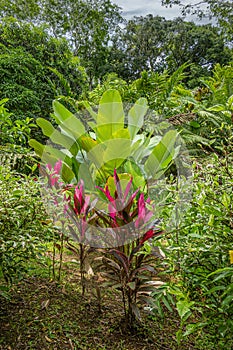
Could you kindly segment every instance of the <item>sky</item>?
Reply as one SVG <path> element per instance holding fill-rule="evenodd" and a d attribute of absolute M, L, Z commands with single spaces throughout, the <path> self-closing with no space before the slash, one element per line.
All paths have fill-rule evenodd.
<path fill-rule="evenodd" d="M 161 0 L 112 0 L 112 2 L 116 4 L 121 7 L 122 7 L 123 13 L 122 12 L 124 18 L 128 19 L 132 18 L 134 16 L 140 16 L 140 15 L 144 16 L 150 13 L 156 16 L 157 15 L 164 17 L 167 19 L 171 19 L 182 16 L 181 13 L 179 6 L 174 6 L 171 8 L 166 8 L 165 6 L 161 6 Z M 194 17 L 186 17 L 186 20 L 191 20 L 196 21 Z M 191 1 L 184 0 L 183 3 L 188 3 Z M 192 3 L 196 3 L 194 2 L 198 0 L 192 0 Z"/>

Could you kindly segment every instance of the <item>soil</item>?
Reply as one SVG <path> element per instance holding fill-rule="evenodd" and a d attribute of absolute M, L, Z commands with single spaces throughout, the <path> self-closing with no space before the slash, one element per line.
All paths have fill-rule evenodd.
<path fill-rule="evenodd" d="M 130 330 L 125 328 L 123 310 L 120 294 L 117 290 L 105 289 L 102 294 L 101 309 L 93 289 L 90 286 L 83 297 L 80 290 L 79 276 L 74 273 L 70 275 L 67 270 L 65 275 L 70 277 L 66 279 L 62 278 L 62 283 L 55 282 L 48 278 L 36 277 L 29 277 L 12 286 L 10 300 L 0 297 L 0 350 L 80 350 L 145 350 L 149 349 L 156 350 L 170 350 L 177 349 L 190 350 L 195 349 L 194 343 L 190 339 L 178 346 L 176 339 L 176 333 L 179 328 L 179 319 L 177 314 L 166 311 L 166 315 L 163 319 L 154 314 L 143 311 L 143 322 Z"/>

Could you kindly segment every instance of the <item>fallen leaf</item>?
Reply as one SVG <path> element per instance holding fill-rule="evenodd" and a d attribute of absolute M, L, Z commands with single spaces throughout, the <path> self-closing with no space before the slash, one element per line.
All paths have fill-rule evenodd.
<path fill-rule="evenodd" d="M 43 309 L 47 309 L 48 305 L 49 305 L 50 301 L 49 299 L 46 300 L 41 303 L 41 307 L 42 311 Z"/>
<path fill-rule="evenodd" d="M 53 342 L 51 339 L 46 336 L 45 337 L 46 341 L 51 342 L 49 343 Z"/>

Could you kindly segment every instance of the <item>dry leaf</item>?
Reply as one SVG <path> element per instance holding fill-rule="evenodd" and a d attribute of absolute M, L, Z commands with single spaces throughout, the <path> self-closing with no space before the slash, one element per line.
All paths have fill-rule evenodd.
<path fill-rule="evenodd" d="M 49 343 L 53 342 L 51 339 L 46 336 L 45 337 L 46 341 L 51 342 Z"/>
<path fill-rule="evenodd" d="M 47 309 L 48 305 L 49 305 L 50 301 L 49 299 L 46 300 L 41 303 L 41 307 L 42 311 L 43 309 Z"/>

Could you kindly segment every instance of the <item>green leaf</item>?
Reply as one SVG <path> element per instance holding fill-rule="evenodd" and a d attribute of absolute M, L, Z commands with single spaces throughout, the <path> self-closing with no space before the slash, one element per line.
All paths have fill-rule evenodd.
<path fill-rule="evenodd" d="M 220 104 L 212 106 L 208 108 L 207 107 L 207 111 L 216 112 L 220 112 L 225 110 L 226 109 L 224 105 Z"/>
<path fill-rule="evenodd" d="M 60 150 L 54 148 L 50 146 L 44 145 L 33 139 L 29 140 L 29 144 L 41 158 L 42 162 L 47 163 L 49 163 L 54 166 L 54 165 L 57 161 L 61 160 L 66 163 L 66 164 L 70 169 L 71 172 L 72 165 L 72 159 L 65 153 Z M 70 178 L 72 173 L 70 172 L 68 177 Z M 72 172 L 73 176 L 74 178 L 74 174 Z"/>
<path fill-rule="evenodd" d="M 187 319 L 191 314 L 190 307 L 195 303 L 193 302 L 189 302 L 186 300 L 181 300 L 177 302 L 176 306 L 178 313 L 182 320 Z"/>
<path fill-rule="evenodd" d="M 61 133 L 56 129 L 54 128 L 50 122 L 43 118 L 38 118 L 36 122 L 37 122 L 38 126 L 42 129 L 43 134 L 51 139 L 51 141 L 64 147 L 69 150 L 72 154 L 72 155 L 76 156 L 79 150 L 79 147 L 75 140 Z"/>
<path fill-rule="evenodd" d="M 131 139 L 134 139 L 137 133 L 143 125 L 144 123 L 144 117 L 148 109 L 148 107 L 147 100 L 144 98 L 139 98 L 141 99 L 137 100 L 133 107 L 130 110 L 128 114 L 128 128 Z"/>
<path fill-rule="evenodd" d="M 84 126 L 80 120 L 72 113 L 68 110 L 60 103 L 56 100 L 53 103 L 54 114 L 56 118 L 57 123 L 60 125 L 62 129 L 66 130 L 70 133 L 72 134 L 75 139 L 76 140 L 86 132 Z"/>
<path fill-rule="evenodd" d="M 127 173 L 122 173 L 124 174 L 117 173 L 119 180 L 123 193 L 125 191 L 126 187 L 130 180 L 131 179 L 131 175 Z M 113 176 L 109 176 L 107 180 L 106 185 L 107 185 L 110 192 L 111 196 L 114 196 L 115 190 L 116 192 L 116 187 L 115 183 L 114 178 Z"/>
<path fill-rule="evenodd" d="M 63 180 L 67 183 L 71 183 L 74 177 L 74 174 L 72 170 L 64 163 L 62 165 L 61 175 Z"/>
<path fill-rule="evenodd" d="M 41 144 L 41 143 L 34 139 L 30 139 L 29 141 L 29 145 L 35 150 L 36 154 L 40 156 L 41 157 L 44 151 L 45 145 Z"/>
<path fill-rule="evenodd" d="M 222 200 L 221 200 L 226 209 L 228 209 L 231 203 L 231 199 L 229 195 L 225 192 L 224 192 L 222 196 Z"/>
<path fill-rule="evenodd" d="M 146 182 L 141 170 L 137 164 L 130 160 L 128 160 L 124 165 L 124 170 L 128 173 L 132 175 L 133 179 L 133 183 L 134 187 L 139 188 L 140 188 L 141 191 L 145 188 Z"/>
<path fill-rule="evenodd" d="M 131 290 L 135 290 L 136 286 L 136 283 L 134 282 L 131 282 L 127 283 L 127 287 L 128 285 Z"/>
<path fill-rule="evenodd" d="M 231 303 L 232 305 L 233 299 L 233 295 L 229 295 L 225 298 L 224 298 L 221 304 L 222 307 L 226 307 L 230 305 Z"/>
<path fill-rule="evenodd" d="M 167 308 L 170 312 L 173 312 L 173 310 L 168 301 L 166 297 L 166 296 L 163 295 L 161 301 L 162 299 L 162 301 Z"/>
<path fill-rule="evenodd" d="M 106 163 L 112 161 L 114 162 L 117 161 L 118 166 L 115 166 L 115 168 L 118 168 L 122 162 L 123 162 L 127 159 L 130 154 L 131 146 L 131 140 L 118 138 L 116 139 L 109 140 L 105 142 L 106 148 L 103 158 L 105 164 Z M 112 169 L 114 170 L 114 165 Z"/>
<path fill-rule="evenodd" d="M 192 127 L 197 129 L 200 128 L 200 124 L 197 122 L 193 120 L 189 122 L 189 125 Z"/>
<path fill-rule="evenodd" d="M 105 92 L 102 97 L 99 104 L 99 108 L 97 118 L 97 125 L 96 129 L 97 141 L 105 141 L 113 138 L 113 134 L 118 131 L 124 129 L 124 112 L 120 94 L 117 90 L 110 89 Z"/>
<path fill-rule="evenodd" d="M 173 159 L 174 153 L 175 155 L 175 150 L 174 146 L 177 138 L 177 132 L 174 130 L 170 130 L 164 135 L 162 139 L 154 148 L 151 154 L 145 163 L 145 170 L 149 178 L 153 177 L 152 178 L 161 176 L 171 163 Z"/>

